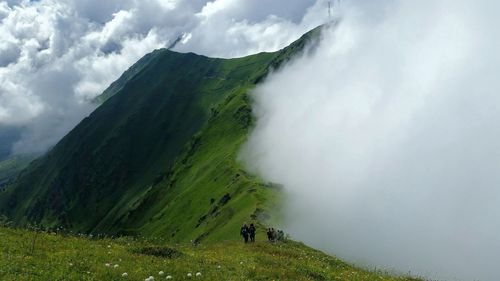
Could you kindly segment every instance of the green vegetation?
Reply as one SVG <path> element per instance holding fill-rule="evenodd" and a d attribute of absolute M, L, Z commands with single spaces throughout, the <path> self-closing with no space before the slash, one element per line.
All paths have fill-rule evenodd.
<path fill-rule="evenodd" d="M 0 214 L 5 214 L 17 225 L 36 223 L 50 228 L 63 227 L 77 232 L 156 236 L 162 235 L 172 241 L 220 241 L 237 232 L 242 222 L 266 223 L 271 208 L 279 195 L 275 188 L 265 185 L 244 171 L 236 159 L 240 146 L 246 139 L 253 122 L 252 111 L 248 96 L 249 91 L 271 71 L 303 50 L 311 39 L 319 35 L 319 27 L 283 50 L 275 53 L 262 53 L 238 59 L 214 59 L 190 53 L 182 54 L 163 49 L 148 54 L 108 88 L 100 99 L 104 103 L 59 142 L 50 152 L 33 162 L 4 192 L 0 192 Z"/>
<path fill-rule="evenodd" d="M 295 242 L 271 244 L 262 241 L 252 245 L 246 245 L 240 242 L 230 241 L 199 245 L 187 244 L 169 244 L 159 240 L 139 240 L 128 238 L 94 240 L 87 238 L 69 237 L 46 233 L 38 233 L 4 228 L 0 229 L 0 280 L 143 280 L 152 275 L 157 280 L 165 280 L 168 275 L 172 276 L 172 280 L 320 280 L 349 280 L 364 281 L 383 280 L 392 281 L 401 280 L 416 281 L 417 279 L 406 277 L 395 277 L 383 273 L 366 271 L 352 266 L 332 257 Z M 200 277 L 195 277 L 198 272 L 202 273 Z M 188 272 L 192 274 L 192 278 L 187 277 Z M 122 277 L 123 273 L 127 273 L 128 277 Z M 36 237 L 34 248 L 33 242 Z M 163 271 L 163 275 L 158 274 Z"/>

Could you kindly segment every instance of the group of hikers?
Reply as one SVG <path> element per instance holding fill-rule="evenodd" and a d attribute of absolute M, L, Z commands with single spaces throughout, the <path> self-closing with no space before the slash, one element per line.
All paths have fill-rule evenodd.
<path fill-rule="evenodd" d="M 253 223 L 248 226 L 245 224 L 243 225 L 240 230 L 240 234 L 243 238 L 245 243 L 249 242 L 254 243 L 255 241 L 256 232 L 256 228 L 254 224 Z M 267 232 L 267 237 L 269 242 L 285 241 L 285 235 L 283 231 L 281 230 L 276 230 L 273 228 L 268 228 Z"/>
<path fill-rule="evenodd" d="M 269 228 L 267 232 L 267 237 L 269 242 L 271 242 L 284 241 L 285 235 L 283 231 L 281 230 L 277 230 L 277 231 L 273 228 Z"/>
<path fill-rule="evenodd" d="M 249 242 L 249 238 L 251 243 L 255 242 L 256 228 L 253 223 L 249 225 L 251 226 L 247 226 L 247 224 L 245 224 L 241 227 L 240 231 L 240 235 L 244 238 L 244 242 L 247 243 Z"/>

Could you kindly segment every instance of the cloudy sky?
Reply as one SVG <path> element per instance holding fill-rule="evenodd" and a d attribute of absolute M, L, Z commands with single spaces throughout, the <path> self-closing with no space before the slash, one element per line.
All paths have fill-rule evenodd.
<path fill-rule="evenodd" d="M 13 145 L 13 153 L 40 152 L 51 146 L 96 107 L 90 101 L 99 94 L 137 60 L 152 50 L 168 46 L 178 38 L 184 38 L 175 50 L 183 52 L 190 52 L 219 57 L 238 57 L 262 51 L 273 51 L 285 46 L 310 29 L 324 22 L 327 16 L 326 2 L 311 0 L 251 0 L 218 0 L 214 1 L 198 0 L 107 0 L 103 1 L 89 0 L 41 0 L 37 1 L 19 0 L 2 0 L 0 4 L 0 129 L 8 126 L 20 128 L 23 137 Z"/>

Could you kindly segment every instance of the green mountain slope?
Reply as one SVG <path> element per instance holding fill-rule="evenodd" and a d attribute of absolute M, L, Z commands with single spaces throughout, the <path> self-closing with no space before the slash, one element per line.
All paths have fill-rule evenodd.
<path fill-rule="evenodd" d="M 0 211 L 18 224 L 36 222 L 48 227 L 62 226 L 78 232 L 137 234 L 152 236 L 160 235 L 174 241 L 201 240 L 219 240 L 237 237 L 239 225 L 244 221 L 264 221 L 277 193 L 273 187 L 263 185 L 246 173 L 236 160 L 237 153 L 252 124 L 251 109 L 247 94 L 267 73 L 303 50 L 310 38 L 318 36 L 319 28 L 312 31 L 284 50 L 273 53 L 264 53 L 237 59 L 215 59 L 189 53 L 181 54 L 166 50 L 157 50 L 143 58 L 107 90 L 100 99 L 104 103 L 60 141 L 50 152 L 33 162 L 0 196 Z"/>
<path fill-rule="evenodd" d="M 96 98 L 96 102 L 100 104 L 104 103 L 108 99 L 121 91 L 126 85 L 129 80 L 132 79 L 147 66 L 157 57 L 154 52 L 153 53 L 147 54 L 121 75 L 119 79 L 114 82 L 100 95 Z"/>

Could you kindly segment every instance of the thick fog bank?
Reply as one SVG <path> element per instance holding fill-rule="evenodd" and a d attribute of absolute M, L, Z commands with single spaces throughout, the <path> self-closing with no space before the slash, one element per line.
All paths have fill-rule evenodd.
<path fill-rule="evenodd" d="M 248 166 L 267 180 L 283 184 L 288 192 L 286 228 L 295 238 L 354 262 L 449 280 L 500 280 L 498 265 L 500 261 L 500 40 L 499 1 L 474 1 L 394 1 L 388 0 L 370 4 L 359 1 L 345 1 L 335 29 L 324 30 L 321 45 L 314 55 L 297 59 L 282 70 L 270 76 L 254 93 L 257 125 L 242 152 L 242 157 Z"/>

